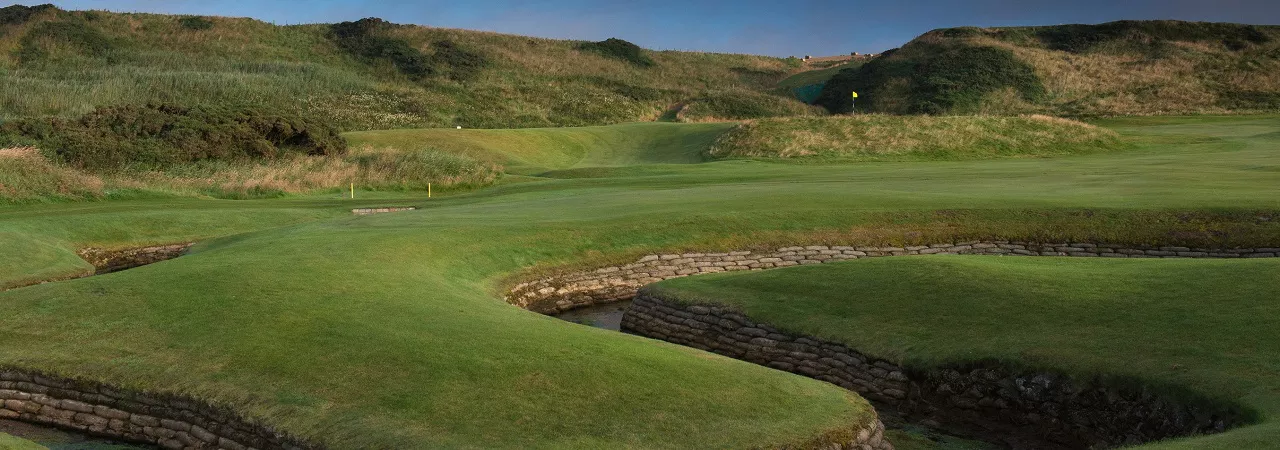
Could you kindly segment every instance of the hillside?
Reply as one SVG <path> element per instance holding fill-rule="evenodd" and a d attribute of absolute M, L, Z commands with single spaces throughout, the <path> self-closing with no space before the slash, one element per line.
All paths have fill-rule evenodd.
<path fill-rule="evenodd" d="M 1068 116 L 1202 114 L 1280 111 L 1280 27 L 1173 21 L 1123 21 L 1097 25 L 997 28 L 961 28 L 934 30 L 855 70 L 842 71 L 829 82 L 817 102 L 832 111 L 847 112 L 850 108 L 849 91 L 859 91 L 858 111 L 939 114 L 1020 114 L 1037 113 Z"/>
<path fill-rule="evenodd" d="M 791 159 L 809 161 L 875 161 L 960 160 L 1014 157 L 1046 157 L 1086 154 L 1112 151 L 1126 147 L 1114 131 L 1075 121 L 1045 116 L 1005 117 L 945 117 L 874 115 L 865 114 L 854 116 L 810 117 L 767 119 L 747 122 L 718 137 L 708 151 L 715 158 Z"/>
<path fill-rule="evenodd" d="M 689 104 L 684 117 L 690 120 L 751 118 L 809 113 L 813 109 L 784 95 L 771 93 L 777 82 L 799 69 L 798 62 L 759 56 L 644 50 L 618 39 L 596 43 L 544 39 L 461 30 L 397 25 L 375 19 L 328 25 L 278 26 L 246 18 L 201 17 L 60 10 L 51 6 L 14 6 L 0 10 L 0 120 L 41 116 L 78 117 L 99 107 L 157 103 L 258 109 L 273 114 L 301 115 L 349 130 L 424 127 L 498 128 L 595 125 L 654 120 L 677 104 Z"/>

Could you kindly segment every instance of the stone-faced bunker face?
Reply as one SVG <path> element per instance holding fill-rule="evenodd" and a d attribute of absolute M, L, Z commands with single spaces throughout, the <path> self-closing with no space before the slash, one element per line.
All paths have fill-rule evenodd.
<path fill-rule="evenodd" d="M 798 246 L 766 251 L 648 255 L 630 264 L 540 278 L 514 285 L 506 295 L 507 302 L 542 314 L 553 314 L 633 299 L 622 318 L 621 331 L 693 347 L 826 381 L 860 393 L 891 417 L 935 423 L 946 432 L 1024 448 L 1087 448 L 1131 445 L 1172 437 L 1214 433 L 1248 422 L 1251 415 L 1242 407 L 1197 399 L 1152 395 L 1149 391 L 1091 381 L 1082 383 L 1054 373 L 1020 370 L 991 363 L 966 367 L 941 367 L 915 372 L 891 362 L 873 358 L 839 344 L 811 337 L 789 335 L 736 313 L 708 305 L 683 305 L 643 294 L 642 287 L 663 280 L 708 273 L 758 270 L 877 257 L 941 254 L 1131 258 L 1280 258 L 1280 248 L 1217 249 L 1074 243 L 1042 243 L 1007 241 L 973 241 L 908 247 Z"/>
<path fill-rule="evenodd" d="M 95 274 L 99 275 L 126 270 L 158 262 L 176 258 L 184 254 L 189 250 L 193 243 L 176 244 L 109 250 L 94 248 L 85 248 L 77 252 L 80 257 L 91 264 L 96 268 Z"/>
<path fill-rule="evenodd" d="M 230 450 L 259 449 L 305 450 L 322 448 L 289 436 L 263 424 L 246 419 L 225 408 L 217 407 L 190 397 L 147 393 L 123 389 L 95 382 L 67 378 L 17 369 L 0 368 L 0 418 L 56 427 L 173 449 L 226 449 Z"/>

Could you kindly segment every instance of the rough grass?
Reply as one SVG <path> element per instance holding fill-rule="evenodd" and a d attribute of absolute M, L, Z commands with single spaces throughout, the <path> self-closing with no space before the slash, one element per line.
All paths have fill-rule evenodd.
<path fill-rule="evenodd" d="M 414 148 L 425 143 L 447 152 L 502 165 L 507 173 L 536 174 L 554 170 L 597 167 L 616 167 L 646 164 L 687 164 L 705 161 L 705 153 L 715 138 L 734 125 L 724 123 L 690 124 L 645 123 L 595 127 L 506 130 L 436 129 L 390 130 L 347 133 L 345 137 L 354 145 L 393 151 Z"/>
<path fill-rule="evenodd" d="M 1095 377 L 1140 380 L 1156 390 L 1187 388 L 1212 400 L 1241 403 L 1269 417 L 1280 409 L 1279 380 L 1274 370 L 1280 353 L 1280 260 L 1133 260 L 1054 258 L 924 257 L 879 259 L 741 275 L 696 277 L 659 283 L 651 289 L 684 301 L 718 303 L 739 307 L 754 319 L 787 329 L 840 341 L 866 352 L 919 368 L 992 359 L 1024 367 L 1062 371 L 1085 380 Z M 1200 448 L 1247 448 L 1280 431 L 1280 425 L 1273 421 L 1229 431 L 1207 440 L 1189 440 L 1170 446 L 1155 444 L 1149 448 L 1173 448 L 1191 444 Z"/>
<path fill-rule="evenodd" d="M 823 104 L 833 111 L 847 111 L 848 91 L 855 88 L 866 95 L 858 103 L 874 111 L 898 113 L 929 112 L 920 108 L 922 101 L 942 106 L 943 111 L 963 113 L 1016 114 L 1037 113 L 1083 117 L 1098 116 L 1243 113 L 1279 110 L 1280 101 L 1280 27 L 1167 21 L 1130 21 L 1105 24 L 1039 27 L 943 29 L 924 34 L 899 50 L 832 81 Z M 922 89 L 930 80 L 922 76 L 934 62 L 958 51 L 998 52 L 1012 55 L 1018 63 L 1029 65 L 1044 94 L 1035 95 L 1020 83 L 1010 87 L 1002 78 L 984 81 L 983 77 L 961 80 L 958 86 L 976 87 L 973 93 L 948 101 L 943 91 Z M 997 66 L 982 57 L 954 60 L 948 73 L 991 73 Z"/>
<path fill-rule="evenodd" d="M 104 181 L 98 177 L 50 162 L 35 148 L 0 149 L 0 203 L 15 203 L 54 200 L 83 200 L 101 198 L 104 192 Z"/>
<path fill-rule="evenodd" d="M 34 149 L 0 149 L 0 204 L 54 202 L 147 196 L 207 196 L 236 199 L 262 198 L 347 190 L 353 182 L 360 191 L 425 191 L 430 183 L 438 194 L 493 185 L 501 177 L 502 167 L 498 164 L 424 146 L 419 144 L 395 150 L 378 150 L 367 147 L 353 149 L 344 155 L 315 156 L 289 155 L 270 161 L 209 161 L 153 170 L 114 170 L 90 173 L 51 162 Z"/>
<path fill-rule="evenodd" d="M 727 249 L 814 242 L 870 243 L 999 237 L 1156 243 L 1182 241 L 1219 245 L 1256 245 L 1280 238 L 1275 117 L 1172 119 L 1125 122 L 1120 132 L 1139 144 L 1134 151 L 1064 158 L 804 165 L 749 161 L 634 166 L 600 178 L 537 179 L 431 200 L 417 193 L 383 193 L 350 201 L 327 197 L 256 200 L 160 199 L 0 208 L 0 280 L 58 274 L 49 268 L 82 265 L 73 249 L 208 239 L 187 256 L 127 272 L 0 292 L 0 362 L 91 377 L 134 387 L 189 393 L 230 405 L 293 433 L 324 440 L 334 447 L 679 448 L 764 447 L 792 443 L 866 420 L 865 403 L 827 384 L 640 338 L 567 324 L 504 304 L 499 283 L 527 269 L 676 249 Z M 352 218 L 351 207 L 417 205 L 419 211 Z M 610 155 L 608 146 L 588 148 L 588 155 Z"/>
<path fill-rule="evenodd" d="M 812 85 L 825 83 L 840 71 L 857 69 L 867 62 L 864 60 L 856 60 L 846 63 L 840 64 L 830 67 L 804 71 L 791 75 L 779 82 L 777 86 L 781 88 L 794 89 Z"/>
<path fill-rule="evenodd" d="M 954 160 L 1008 157 L 1042 157 L 1086 154 L 1118 150 L 1125 146 L 1116 132 L 1081 122 L 1044 116 L 1003 117 L 983 116 L 912 116 L 861 115 L 832 117 L 769 119 L 747 122 L 721 136 L 709 150 L 710 155 L 717 158 L 773 158 L 869 161 L 884 160 Z"/>
<path fill-rule="evenodd" d="M 784 59 L 757 56 L 646 50 L 654 65 L 646 68 L 578 48 L 582 42 L 542 39 L 482 32 L 412 26 L 396 27 L 379 35 L 436 58 L 444 42 L 484 58 L 488 63 L 463 77 L 433 77 L 427 83 L 404 74 L 386 59 L 354 56 L 333 40 L 329 25 L 277 26 L 250 19 L 213 17 L 209 29 L 194 30 L 184 26 L 180 16 L 86 12 L 44 11 L 18 23 L 4 25 L 0 37 L 0 119 L 50 115 L 75 118 L 99 106 L 159 102 L 189 105 L 259 108 L 273 113 L 308 115 L 350 130 L 461 126 L 481 128 L 577 126 L 653 120 L 673 105 L 715 93 L 745 96 L 766 95 L 792 68 Z M 23 62 L 16 58 L 25 36 L 47 23 L 61 23 L 96 32 L 112 45 L 100 52 L 83 52 L 56 39 L 48 40 L 48 54 Z M 794 106 L 751 110 L 756 113 L 787 114 Z M 801 103 L 780 93 L 768 100 L 778 104 Z M 712 116 L 739 117 L 720 111 L 711 111 Z"/>

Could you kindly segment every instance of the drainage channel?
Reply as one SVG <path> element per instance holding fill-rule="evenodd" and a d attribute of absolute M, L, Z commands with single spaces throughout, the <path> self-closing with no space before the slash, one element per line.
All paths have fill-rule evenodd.
<path fill-rule="evenodd" d="M 77 432 L 13 421 L 0 419 L 0 432 L 32 442 L 52 450 L 149 450 L 158 449 L 158 447 L 134 444 L 108 439 L 100 438 Z"/>

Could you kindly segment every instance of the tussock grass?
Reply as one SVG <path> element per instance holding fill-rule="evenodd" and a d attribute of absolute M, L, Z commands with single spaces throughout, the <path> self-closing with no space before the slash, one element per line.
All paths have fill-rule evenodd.
<path fill-rule="evenodd" d="M 426 190 L 429 183 L 439 190 L 476 188 L 493 184 L 501 175 L 501 166 L 468 157 L 426 148 L 403 151 L 376 150 L 364 147 L 343 156 L 296 156 L 270 162 L 254 163 L 217 162 L 193 165 L 162 171 L 146 171 L 115 174 L 109 178 L 115 187 L 143 191 L 152 190 L 180 194 L 200 194 L 223 198 L 256 198 L 347 189 L 352 182 L 361 190 L 383 191 Z"/>
<path fill-rule="evenodd" d="M 430 182 L 437 191 L 464 190 L 491 185 L 501 177 L 501 165 L 467 156 L 423 147 L 395 150 L 360 147 L 342 155 L 317 156 L 293 155 L 269 161 L 210 161 L 154 170 L 119 170 L 91 173 L 78 170 L 50 161 L 33 148 L 0 150 L 0 204 L 90 200 L 140 194 L 170 196 L 208 196 L 233 199 L 259 198 L 344 190 L 354 182 L 359 189 L 367 191 L 423 191 Z"/>
<path fill-rule="evenodd" d="M 848 111 L 848 92 L 855 89 L 864 94 L 858 107 L 888 113 L 926 113 L 1043 114 L 1085 117 L 1096 116 L 1250 113 L 1280 111 L 1280 27 L 1172 21 L 1127 21 L 1096 25 L 1074 25 L 1047 27 L 965 28 L 934 30 L 858 69 L 837 74 L 819 102 L 836 112 Z M 1023 64 L 1031 73 L 1007 70 Z M 1000 71 L 1018 75 L 986 76 Z"/>
<path fill-rule="evenodd" d="M 0 120 L 49 115 L 75 118 L 102 105 L 161 103 L 256 108 L 279 114 L 306 114 L 349 130 L 421 127 L 503 128 L 595 125 L 654 120 L 672 105 L 707 96 L 711 92 L 753 97 L 755 103 L 772 103 L 771 107 L 750 109 L 751 114 L 791 114 L 800 103 L 784 93 L 766 94 L 794 68 L 785 59 L 757 56 L 668 51 L 644 51 L 653 64 L 645 67 L 580 48 L 583 42 L 533 38 L 472 31 L 400 25 L 379 32 L 399 48 L 432 56 L 469 54 L 488 62 L 462 77 L 448 76 L 421 80 L 401 72 L 389 59 L 354 56 L 334 40 L 330 25 L 277 26 L 251 19 L 212 17 L 208 29 L 191 29 L 180 16 L 49 10 L 4 27 L 0 35 Z M 47 23 L 71 24 L 78 30 L 90 30 L 110 45 L 91 52 L 47 34 Z M 22 61 L 18 57 L 26 35 L 38 33 L 41 53 Z M 743 117 L 740 111 L 710 110 L 708 117 Z"/>
<path fill-rule="evenodd" d="M 957 160 L 1008 157 L 1040 157 L 1095 153 L 1114 150 L 1125 147 L 1118 134 L 1113 131 L 1076 121 L 1039 115 L 1015 117 L 980 116 L 916 116 L 861 115 L 853 116 L 765 119 L 745 123 L 721 136 L 709 150 L 711 156 L 718 158 L 813 158 L 825 160 Z"/>
<path fill-rule="evenodd" d="M 0 150 L 0 203 L 23 203 L 53 200 L 81 200 L 101 198 L 104 193 L 104 183 L 101 178 L 70 168 L 56 164 L 43 157 L 36 148 L 10 148 Z"/>

